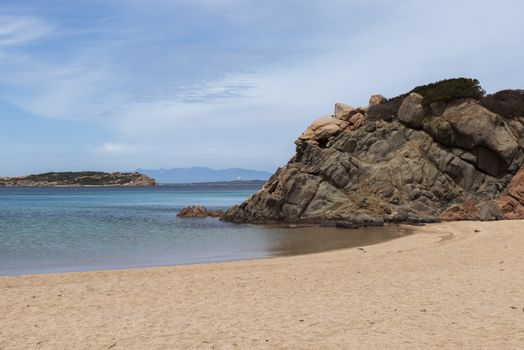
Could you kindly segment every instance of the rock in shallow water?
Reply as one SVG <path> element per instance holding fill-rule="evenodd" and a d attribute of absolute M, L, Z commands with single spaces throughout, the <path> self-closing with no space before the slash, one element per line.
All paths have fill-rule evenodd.
<path fill-rule="evenodd" d="M 184 208 L 177 214 L 178 217 L 187 218 L 204 218 L 209 216 L 210 217 L 222 217 L 223 215 L 223 211 L 217 210 L 209 210 L 204 206 L 192 206 Z"/>

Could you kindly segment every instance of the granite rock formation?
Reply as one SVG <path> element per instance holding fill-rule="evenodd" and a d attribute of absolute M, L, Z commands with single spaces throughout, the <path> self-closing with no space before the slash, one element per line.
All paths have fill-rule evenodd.
<path fill-rule="evenodd" d="M 370 120 L 368 111 L 374 106 L 386 103 L 386 99 L 378 95 L 372 96 L 369 107 L 356 108 L 340 103 L 335 106 L 335 114 L 321 117 L 313 122 L 296 141 L 296 154 L 266 182 L 262 189 L 242 203 L 229 209 L 222 219 L 238 223 L 273 223 L 288 222 L 317 223 L 346 222 L 350 225 L 361 222 L 380 222 L 430 222 L 438 220 L 497 219 L 524 218 L 524 127 L 524 116 L 504 117 L 486 109 L 478 99 L 463 98 L 425 103 L 423 95 L 412 93 L 403 96 L 402 102 L 392 117 Z"/>

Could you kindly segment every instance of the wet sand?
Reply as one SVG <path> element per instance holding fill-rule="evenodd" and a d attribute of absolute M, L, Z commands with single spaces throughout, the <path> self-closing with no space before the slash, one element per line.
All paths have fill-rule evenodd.
<path fill-rule="evenodd" d="M 415 227 L 416 234 L 374 245 L 314 254 L 261 260 L 143 269 L 8 277 L 0 277 L 0 349 L 298 349 L 419 349 L 423 348 L 466 349 L 524 349 L 524 221 L 456 222 Z"/>

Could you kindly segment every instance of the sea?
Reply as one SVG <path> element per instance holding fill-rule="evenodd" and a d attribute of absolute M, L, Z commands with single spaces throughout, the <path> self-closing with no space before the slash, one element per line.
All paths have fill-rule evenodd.
<path fill-rule="evenodd" d="M 370 244 L 392 239 L 407 233 L 398 228 L 373 228 L 354 230 L 312 227 L 278 227 L 227 223 L 214 218 L 180 218 L 176 215 L 181 208 L 192 205 L 204 205 L 211 209 L 225 209 L 244 200 L 259 189 L 260 185 L 231 186 L 223 185 L 137 187 L 0 187 L 0 275 L 14 275 L 130 268 L 136 268 L 263 258 L 311 253 Z"/>

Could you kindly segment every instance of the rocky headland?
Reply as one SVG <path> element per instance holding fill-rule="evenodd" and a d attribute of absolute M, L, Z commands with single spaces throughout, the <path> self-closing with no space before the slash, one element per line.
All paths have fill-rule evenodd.
<path fill-rule="evenodd" d="M 417 87 L 408 93 L 391 99 L 378 95 L 371 96 L 368 107 L 355 108 L 338 102 L 333 114 L 319 117 L 295 140 L 296 152 L 286 166 L 278 169 L 261 190 L 242 203 L 229 209 L 222 219 L 238 223 L 320 223 L 326 225 L 353 227 L 357 226 L 380 225 L 386 222 L 432 222 L 442 220 L 467 220 L 524 219 L 524 90 L 505 90 L 487 96 L 475 79 L 458 78 Z"/>
<path fill-rule="evenodd" d="M 132 173 L 126 173 L 116 172 L 110 173 L 85 171 L 87 172 L 51 172 L 47 173 L 16 177 L 0 177 L 0 186 L 16 186 L 39 187 L 74 186 L 155 186 L 156 183 L 154 179 L 136 172 Z"/>

